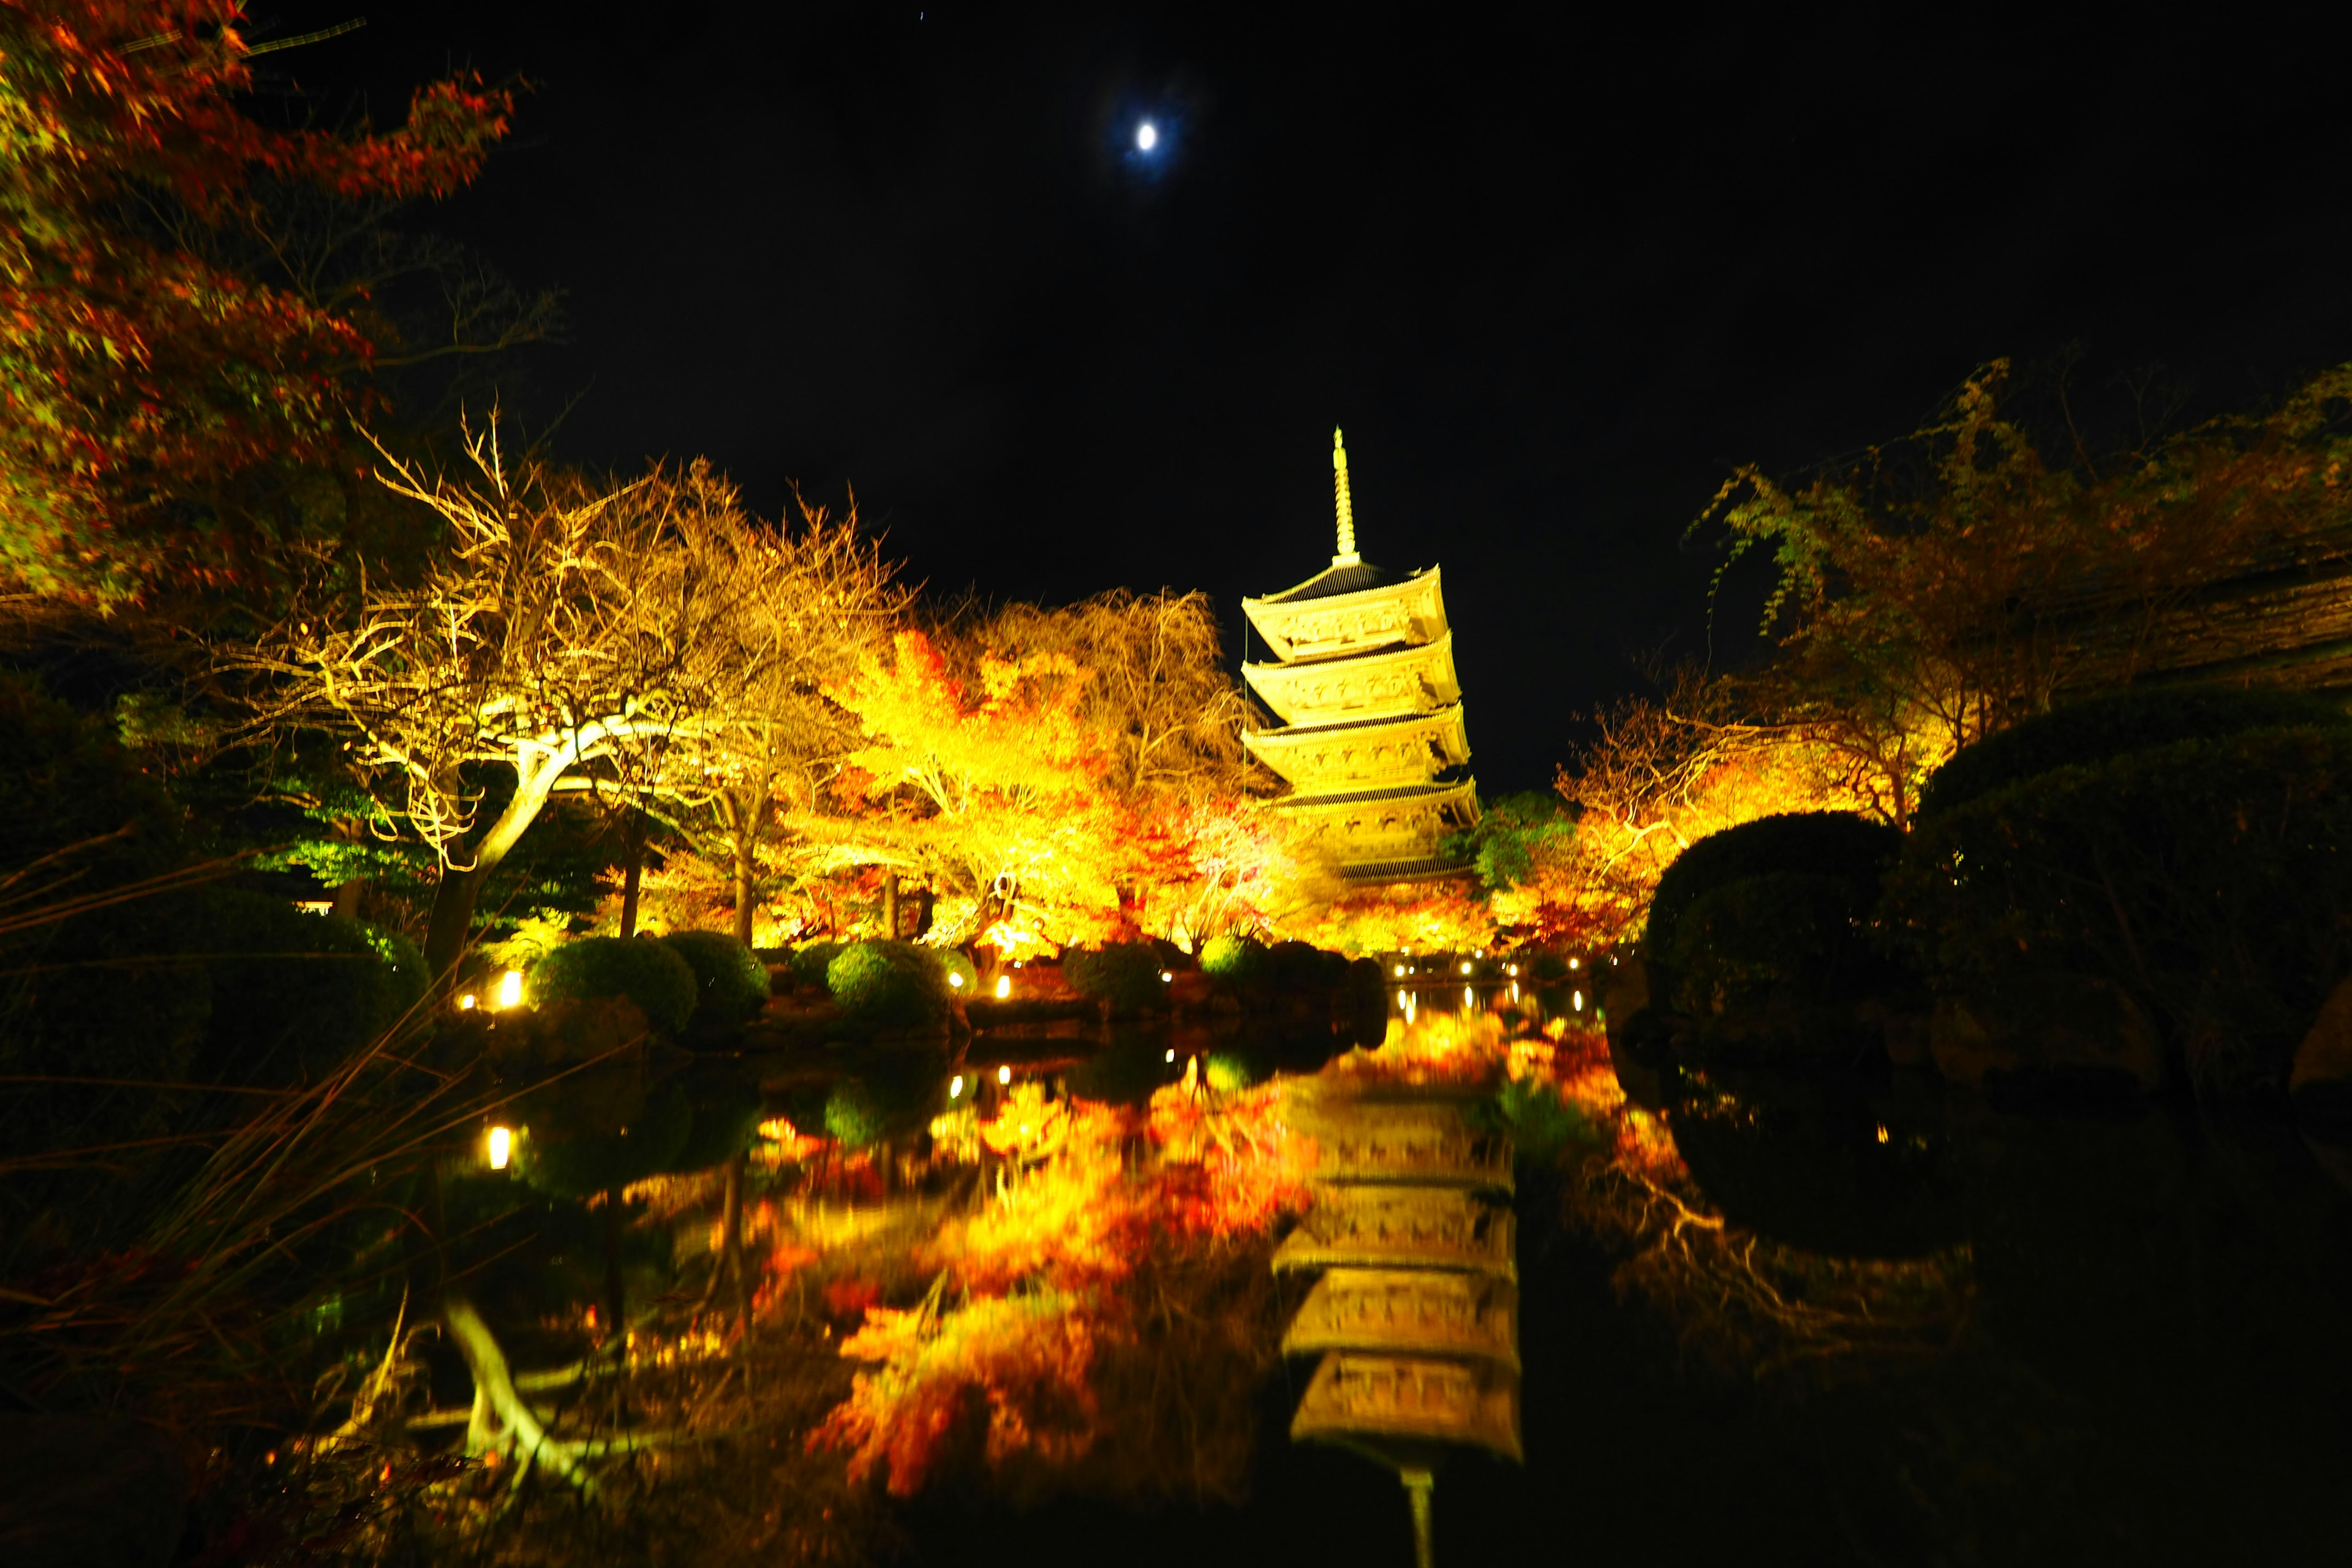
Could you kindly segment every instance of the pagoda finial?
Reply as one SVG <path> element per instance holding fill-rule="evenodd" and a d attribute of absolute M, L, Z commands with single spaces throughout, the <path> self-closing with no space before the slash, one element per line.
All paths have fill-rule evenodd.
<path fill-rule="evenodd" d="M 1361 558 L 1357 549 L 1347 458 L 1340 429 L 1335 428 L 1332 458 L 1335 474 L 1338 551 L 1334 558 L 1334 565 L 1351 565 L 1359 563 Z"/>

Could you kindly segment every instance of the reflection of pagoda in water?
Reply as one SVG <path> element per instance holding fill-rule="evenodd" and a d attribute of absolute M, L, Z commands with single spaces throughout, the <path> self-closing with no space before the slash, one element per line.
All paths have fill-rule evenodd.
<path fill-rule="evenodd" d="M 1346 453 L 1335 430 L 1334 460 L 1339 548 L 1329 568 L 1285 593 L 1243 602 L 1250 621 L 1277 658 L 1274 664 L 1245 663 L 1244 676 L 1286 726 L 1246 737 L 1251 751 L 1294 787 L 1279 806 L 1301 818 L 1351 879 L 1391 881 L 1452 874 L 1456 868 L 1440 855 L 1440 840 L 1478 820 L 1475 782 L 1462 771 L 1470 754 L 1436 566 L 1398 576 L 1364 563 L 1356 548 Z"/>

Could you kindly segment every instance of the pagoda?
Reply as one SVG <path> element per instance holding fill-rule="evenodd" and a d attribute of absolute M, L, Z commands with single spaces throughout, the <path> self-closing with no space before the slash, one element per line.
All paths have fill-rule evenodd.
<path fill-rule="evenodd" d="M 1276 658 L 1272 663 L 1244 663 L 1244 676 L 1284 726 L 1244 737 L 1250 751 L 1293 787 L 1276 805 L 1300 819 L 1349 879 L 1369 882 L 1407 881 L 1455 875 L 1461 869 L 1440 852 L 1443 837 L 1475 825 L 1478 817 L 1475 781 L 1463 771 L 1470 755 L 1437 566 L 1398 575 L 1366 563 L 1357 549 L 1346 452 L 1336 430 L 1333 449 L 1338 550 L 1327 570 L 1282 594 L 1244 600 L 1244 614 Z"/>

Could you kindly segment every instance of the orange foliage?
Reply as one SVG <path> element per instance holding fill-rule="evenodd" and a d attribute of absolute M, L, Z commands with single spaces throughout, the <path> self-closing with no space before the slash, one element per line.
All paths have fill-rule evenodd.
<path fill-rule="evenodd" d="M 1492 946 L 1497 927 L 1491 902 L 1465 882 L 1449 882 L 1364 889 L 1345 895 L 1305 919 L 1286 922 L 1283 932 L 1352 956 L 1398 952 L 1463 952 Z"/>

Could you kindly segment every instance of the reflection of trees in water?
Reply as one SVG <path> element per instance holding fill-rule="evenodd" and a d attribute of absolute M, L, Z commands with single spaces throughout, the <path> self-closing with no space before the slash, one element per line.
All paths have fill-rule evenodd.
<path fill-rule="evenodd" d="M 1684 1175 L 1622 1153 L 1584 1166 L 1566 1190 L 1564 1219 L 1624 1256 L 1612 1278 L 1620 1293 L 1641 1298 L 1668 1317 L 1684 1355 L 1721 1374 L 1759 1380 L 1797 1368 L 1840 1372 L 1875 1370 L 1889 1360 L 1919 1359 L 1949 1352 L 1967 1330 L 1976 1298 L 1973 1252 L 1964 1242 L 1906 1259 L 1847 1258 L 1808 1252 L 1732 1224 L 1706 1205 Z"/>

